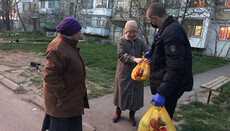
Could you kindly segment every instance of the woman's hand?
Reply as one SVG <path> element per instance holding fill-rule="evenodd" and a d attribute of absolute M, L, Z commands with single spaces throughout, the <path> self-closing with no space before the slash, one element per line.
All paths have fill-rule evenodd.
<path fill-rule="evenodd" d="M 136 63 L 140 63 L 142 60 L 142 58 L 134 58 L 134 60 Z"/>

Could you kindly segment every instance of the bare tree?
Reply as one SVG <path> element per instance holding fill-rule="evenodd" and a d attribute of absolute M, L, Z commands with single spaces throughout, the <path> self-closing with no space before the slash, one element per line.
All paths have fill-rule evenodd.
<path fill-rule="evenodd" d="M 148 45 L 150 45 L 148 37 L 148 28 L 147 28 L 149 24 L 148 23 L 146 17 L 146 12 L 148 8 L 149 5 L 154 2 L 158 2 L 155 0 L 147 0 L 143 1 L 137 0 L 131 0 L 130 4 L 128 9 L 124 7 L 120 6 L 120 7 L 115 8 L 114 12 L 114 16 L 115 18 L 120 20 L 120 21 L 135 20 L 137 23 L 139 28 L 138 33 L 139 33 L 141 38 L 145 40 Z"/>
<path fill-rule="evenodd" d="M 11 11 L 14 6 L 14 4 L 13 0 L 0 0 L 0 12 L 2 13 L 0 13 L 3 20 L 3 23 L 8 31 L 9 30 L 11 29 L 10 23 L 11 21 L 10 19 L 10 15 Z"/>
<path fill-rule="evenodd" d="M 15 4 L 17 12 L 18 17 L 21 23 L 24 30 L 24 32 L 26 32 L 26 28 L 23 20 L 21 17 L 18 6 L 18 4 L 20 1 L 21 0 L 16 1 L 18 0 L 15 0 Z"/>

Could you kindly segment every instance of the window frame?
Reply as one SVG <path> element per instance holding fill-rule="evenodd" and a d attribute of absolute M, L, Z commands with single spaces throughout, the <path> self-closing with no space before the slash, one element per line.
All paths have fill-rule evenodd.
<path fill-rule="evenodd" d="M 230 40 L 230 26 L 220 26 L 220 28 L 219 32 L 220 30 L 219 35 L 219 39 L 222 40 Z M 222 39 L 221 36 L 222 36 L 221 33 L 222 27 L 224 29 L 225 27 L 226 31 L 224 35 Z M 228 38 L 227 39 L 227 37 L 228 37 Z"/>
<path fill-rule="evenodd" d="M 186 19 L 185 22 L 184 28 L 189 38 L 190 37 L 200 37 L 202 36 L 203 24 L 203 20 L 190 19 Z M 196 35 L 197 31 L 199 31 L 198 34 L 200 35 Z M 200 27 L 200 30 L 198 30 L 198 27 Z"/>
<path fill-rule="evenodd" d="M 27 10 L 27 9 L 26 6 L 27 8 L 26 4 L 27 6 L 26 2 L 23 2 L 23 11 Z"/>
<path fill-rule="evenodd" d="M 225 0 L 225 7 L 226 9 L 230 9 L 230 0 Z"/>
<path fill-rule="evenodd" d="M 208 0 L 190 0 L 189 5 L 189 7 L 197 7 L 202 8 L 207 6 L 208 2 Z"/>
<path fill-rule="evenodd" d="M 55 8 L 55 1 L 48 1 L 48 8 Z"/>
<path fill-rule="evenodd" d="M 41 1 L 41 8 L 45 8 L 45 1 Z"/>
<path fill-rule="evenodd" d="M 95 7 L 98 8 L 108 8 L 108 6 L 109 0 L 96 0 Z"/>

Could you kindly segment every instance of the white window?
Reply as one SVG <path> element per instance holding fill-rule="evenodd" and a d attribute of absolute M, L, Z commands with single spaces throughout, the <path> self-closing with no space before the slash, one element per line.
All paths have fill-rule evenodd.
<path fill-rule="evenodd" d="M 220 30 L 219 38 L 225 40 L 230 40 L 230 26 L 222 26 L 221 25 Z"/>

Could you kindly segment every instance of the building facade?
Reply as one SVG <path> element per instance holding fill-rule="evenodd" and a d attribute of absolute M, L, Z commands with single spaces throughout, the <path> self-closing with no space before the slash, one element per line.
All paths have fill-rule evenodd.
<path fill-rule="evenodd" d="M 39 27 L 38 25 L 39 25 L 38 21 L 39 13 L 38 8 L 39 10 L 39 4 L 38 6 L 39 0 L 21 0 L 18 4 L 18 11 L 20 15 L 22 21 L 21 22 L 19 18 L 18 21 L 20 24 L 16 27 L 18 27 L 18 29 L 22 31 L 23 29 L 23 25 L 22 25 L 23 23 L 26 29 L 26 31 L 32 32 L 33 31 L 37 31 Z"/>
<path fill-rule="evenodd" d="M 170 6 L 168 6 L 168 13 L 174 15 L 177 19 L 178 17 L 178 21 L 183 21 L 182 24 L 184 27 L 186 31 L 190 41 L 192 47 L 200 50 L 205 54 L 220 57 L 230 58 L 230 51 L 229 53 L 230 45 L 230 14 L 229 16 L 230 10 L 230 0 L 190 0 L 188 4 L 185 0 L 180 3 L 181 7 L 182 8 L 176 9 L 170 8 Z M 172 0 L 167 0 L 164 2 L 170 3 L 170 1 L 175 4 L 176 1 Z"/>
<path fill-rule="evenodd" d="M 71 16 L 77 18 L 83 26 L 82 32 L 86 35 L 94 36 L 100 39 L 110 40 L 116 43 L 119 38 L 124 35 L 124 28 L 126 21 L 131 20 L 137 21 L 139 29 L 137 34 L 144 39 L 147 43 L 151 44 L 153 40 L 156 31 L 152 28 L 151 28 L 146 19 L 146 10 L 151 3 L 156 0 L 146 0 L 142 1 L 138 0 L 65 0 L 22 0 L 19 4 L 19 11 L 27 27 L 28 31 L 32 31 L 36 29 L 42 30 L 49 36 L 56 36 L 55 31 L 56 27 L 63 18 L 67 16 Z M 167 10 L 168 14 L 173 15 L 184 27 L 188 35 L 192 47 L 199 50 L 208 55 L 230 58 L 230 0 L 189 0 L 189 2 L 186 0 L 158 0 L 164 4 Z"/>

